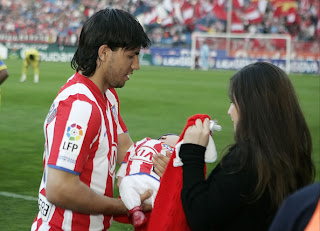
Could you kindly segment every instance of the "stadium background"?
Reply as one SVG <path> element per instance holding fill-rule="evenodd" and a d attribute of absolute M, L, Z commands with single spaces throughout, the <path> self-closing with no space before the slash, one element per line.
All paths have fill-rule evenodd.
<path fill-rule="evenodd" d="M 169 131 L 177 133 L 181 132 L 188 117 L 196 113 L 204 113 L 218 119 L 224 129 L 214 136 L 220 157 L 224 149 L 233 139 L 233 125 L 227 114 L 229 103 L 227 92 L 228 80 L 235 70 L 190 71 L 190 56 L 191 32 L 198 31 L 211 33 L 227 31 L 226 16 L 228 10 L 227 1 L 222 0 L 208 1 L 181 1 L 171 0 L 149 1 L 36 1 L 1 0 L 0 5 L 0 55 L 7 64 L 10 75 L 9 79 L 1 86 L 2 100 L 0 115 L 0 205 L 0 230 L 28 230 L 37 212 L 37 203 L 36 198 L 42 172 L 43 134 L 43 121 L 58 90 L 73 72 L 69 63 L 74 51 L 78 35 L 84 20 L 97 10 L 110 6 L 124 9 L 129 11 L 139 18 L 153 43 L 151 48 L 142 52 L 140 58 L 142 69 L 134 74 L 124 89 L 118 89 L 121 105 L 121 111 L 133 139 L 138 140 L 146 136 L 154 138 Z M 292 61 L 296 67 L 290 76 L 296 89 L 312 133 L 314 147 L 313 156 L 317 169 L 317 181 L 320 181 L 319 91 L 320 87 L 319 68 L 320 43 L 319 0 L 294 1 L 290 0 L 233 0 L 233 33 L 269 33 L 292 34 Z M 40 66 L 40 84 L 33 84 L 30 70 L 27 83 L 19 83 L 22 65 L 23 50 L 28 47 L 37 47 L 42 55 L 42 62 Z M 111 230 L 132 230 L 129 226 L 116 223 Z M 274 41 L 273 51 L 281 50 L 281 43 Z M 235 64 L 227 69 L 239 68 Z M 216 166 L 210 163 L 209 170 Z M 259 12 L 251 12 L 256 8 Z M 264 54 L 271 50 L 265 49 Z M 220 57 L 214 56 L 215 61 Z M 119 194 L 115 188 L 115 195 Z"/>

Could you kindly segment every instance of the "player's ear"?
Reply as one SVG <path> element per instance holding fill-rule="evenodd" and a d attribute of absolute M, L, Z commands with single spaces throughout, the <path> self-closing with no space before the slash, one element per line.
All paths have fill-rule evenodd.
<path fill-rule="evenodd" d="M 111 50 L 107 45 L 101 45 L 98 50 L 98 56 L 101 61 L 106 61 L 108 55 Z"/>

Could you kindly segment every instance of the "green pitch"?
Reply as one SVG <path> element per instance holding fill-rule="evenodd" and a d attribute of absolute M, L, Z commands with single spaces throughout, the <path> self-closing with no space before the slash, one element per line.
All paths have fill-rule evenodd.
<path fill-rule="evenodd" d="M 188 118 L 195 114 L 207 114 L 217 119 L 223 130 L 215 133 L 214 138 L 219 155 L 225 146 L 233 141 L 233 124 L 227 113 L 230 102 L 227 95 L 228 83 L 233 71 L 190 71 L 189 69 L 179 68 L 151 67 L 142 66 L 140 71 L 136 71 L 123 89 L 118 89 L 121 115 L 126 123 L 133 141 L 146 137 L 157 138 L 162 134 L 170 132 L 181 134 Z M 60 88 L 74 72 L 71 68 L 69 63 L 53 63 L 45 62 L 40 64 L 40 81 L 37 85 L 33 83 L 33 74 L 30 69 L 27 82 L 23 83 L 19 82 L 22 66 L 21 60 L 6 60 L 10 75 L 1 87 L 2 91 L 2 102 L 0 112 L 0 192 L 7 192 L 27 196 L 36 197 L 42 174 L 42 157 L 44 144 L 43 131 L 43 123 L 52 102 Z M 320 77 L 315 75 L 291 74 L 291 78 L 295 87 L 312 134 L 313 142 L 313 155 L 317 170 L 317 181 L 320 181 L 319 121 Z M 37 213 L 37 201 L 4 196 L 0 194 L 0 230 L 12 231 L 19 230 L 29 230 L 32 223 Z M 128 225 L 115 223 L 111 229 L 112 231 L 123 230 L 134 230 Z M 209 164 L 209 173 L 215 164 Z M 114 196 L 118 195 L 117 188 Z"/>

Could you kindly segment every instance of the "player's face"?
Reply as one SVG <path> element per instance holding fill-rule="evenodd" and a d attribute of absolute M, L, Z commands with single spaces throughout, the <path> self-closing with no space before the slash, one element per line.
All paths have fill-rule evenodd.
<path fill-rule="evenodd" d="M 132 75 L 134 70 L 138 70 L 139 68 L 139 56 L 140 48 L 137 48 L 133 50 L 125 50 L 121 48 L 120 48 L 116 51 L 110 51 L 108 55 L 109 55 L 107 63 L 106 74 L 106 80 L 111 88 L 120 88 L 124 86 L 126 81 L 130 79 L 129 75 Z"/>
<path fill-rule="evenodd" d="M 239 118 L 238 111 L 236 105 L 233 103 L 232 102 L 228 110 L 228 114 L 231 118 L 232 122 L 233 120 L 234 126 L 234 130 L 236 130 L 236 128 Z"/>

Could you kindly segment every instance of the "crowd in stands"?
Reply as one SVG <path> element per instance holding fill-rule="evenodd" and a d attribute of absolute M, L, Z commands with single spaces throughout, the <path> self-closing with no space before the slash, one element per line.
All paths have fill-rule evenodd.
<path fill-rule="evenodd" d="M 62 45 L 75 45 L 83 22 L 95 12 L 108 6 L 126 10 L 136 16 L 143 25 L 154 45 L 183 46 L 191 46 L 191 32 L 196 31 L 202 31 L 210 33 L 230 31 L 236 33 L 266 33 L 291 34 L 294 41 L 320 41 L 320 0 L 232 0 L 232 14 L 228 14 L 228 0 L 34 0 L 30 1 L 16 0 L 0 0 L 0 41 L 33 41 L 47 43 L 56 43 Z M 232 17 L 232 24 L 227 24 L 228 17 Z"/>

